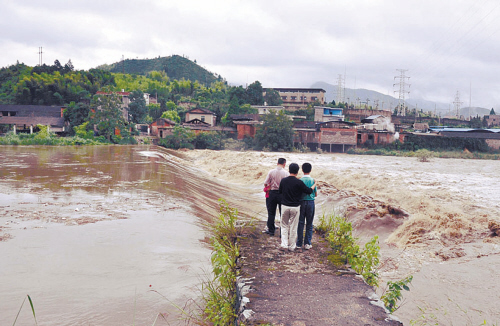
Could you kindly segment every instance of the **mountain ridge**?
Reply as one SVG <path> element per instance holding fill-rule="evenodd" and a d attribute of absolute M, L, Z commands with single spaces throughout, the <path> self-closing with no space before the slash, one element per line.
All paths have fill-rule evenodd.
<path fill-rule="evenodd" d="M 180 80 L 183 78 L 198 82 L 205 85 L 209 85 L 216 81 L 223 81 L 222 77 L 211 72 L 197 64 L 195 59 L 194 62 L 187 58 L 177 55 L 174 55 L 166 57 L 161 57 L 150 59 L 127 59 L 110 64 L 104 64 L 95 68 L 115 73 L 120 73 L 144 75 L 152 71 L 164 71 L 170 79 L 175 79 Z"/>

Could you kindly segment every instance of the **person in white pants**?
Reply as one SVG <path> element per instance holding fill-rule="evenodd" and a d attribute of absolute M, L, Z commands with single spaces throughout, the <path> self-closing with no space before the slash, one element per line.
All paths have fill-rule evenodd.
<path fill-rule="evenodd" d="M 292 163 L 289 167 L 290 176 L 282 179 L 279 188 L 279 192 L 282 196 L 282 203 L 281 240 L 280 249 L 287 249 L 290 251 L 294 251 L 296 246 L 297 234 L 297 229 L 300 212 L 300 204 L 303 194 L 311 194 L 316 187 L 315 183 L 310 187 L 306 186 L 297 176 L 299 169 L 299 165 L 296 163 Z"/>

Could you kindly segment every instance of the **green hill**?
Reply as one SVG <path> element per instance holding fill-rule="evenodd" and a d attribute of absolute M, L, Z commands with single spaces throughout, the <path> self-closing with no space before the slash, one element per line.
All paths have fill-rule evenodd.
<path fill-rule="evenodd" d="M 177 55 L 173 55 L 168 57 L 160 57 L 152 59 L 128 59 L 108 65 L 102 65 L 96 68 L 116 73 L 137 74 L 144 75 L 151 71 L 165 71 L 167 75 L 171 80 L 175 79 L 180 80 L 183 78 L 187 80 L 196 81 L 204 85 L 208 85 L 223 78 L 219 75 L 217 76 L 197 64 L 186 58 Z"/>

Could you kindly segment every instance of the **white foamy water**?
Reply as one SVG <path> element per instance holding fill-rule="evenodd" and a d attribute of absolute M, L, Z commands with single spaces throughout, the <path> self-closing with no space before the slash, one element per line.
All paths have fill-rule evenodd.
<path fill-rule="evenodd" d="M 341 189 L 351 190 L 361 195 L 366 195 L 402 208 L 410 214 L 409 220 L 386 239 L 381 239 L 382 252 L 381 285 L 390 280 L 397 280 L 414 274 L 413 285 L 410 292 L 403 292 L 405 303 L 395 314 L 408 326 L 413 319 L 419 325 L 431 324 L 448 325 L 478 325 L 486 321 L 489 326 L 500 322 L 500 284 L 500 240 L 489 237 L 488 220 L 500 220 L 500 161 L 449 159 L 433 159 L 429 162 L 419 162 L 417 158 L 349 155 L 339 154 L 240 152 L 225 152 L 197 151 L 185 153 L 197 164 L 219 178 L 232 182 L 246 185 L 253 184 L 258 192 L 268 170 L 274 167 L 279 157 L 285 157 L 288 164 L 310 162 L 313 167 L 312 176 L 318 180 L 325 181 Z M 326 206 L 320 190 L 317 202 L 317 214 L 334 211 L 335 207 Z M 451 255 L 450 259 L 445 261 L 436 254 Z M 424 235 L 417 233 L 422 228 Z M 383 285 L 378 292 L 383 293 Z M 236 166 L 234 162 L 242 162 Z M 458 257 L 453 258 L 458 251 Z"/>

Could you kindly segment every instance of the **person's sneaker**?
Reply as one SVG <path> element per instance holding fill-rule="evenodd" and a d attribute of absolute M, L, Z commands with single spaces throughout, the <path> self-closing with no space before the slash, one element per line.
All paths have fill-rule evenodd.
<path fill-rule="evenodd" d="M 308 250 L 312 248 L 312 245 L 308 244 L 307 244 L 303 247 L 307 250 Z"/>
<path fill-rule="evenodd" d="M 271 233 L 271 232 L 267 230 L 263 233 L 270 235 L 270 236 L 274 236 L 274 233 Z"/>
<path fill-rule="evenodd" d="M 279 249 L 279 250 L 283 251 L 287 250 L 287 247 L 280 246 Z"/>
<path fill-rule="evenodd" d="M 301 253 L 303 252 L 303 248 L 301 247 L 297 247 L 296 246 L 295 251 Z"/>

